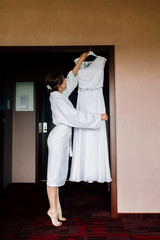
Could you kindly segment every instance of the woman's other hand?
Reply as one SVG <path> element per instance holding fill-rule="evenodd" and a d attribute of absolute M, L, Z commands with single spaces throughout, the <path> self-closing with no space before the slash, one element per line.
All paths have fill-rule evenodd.
<path fill-rule="evenodd" d="M 107 114 L 101 114 L 101 120 L 108 120 L 108 118 Z"/>

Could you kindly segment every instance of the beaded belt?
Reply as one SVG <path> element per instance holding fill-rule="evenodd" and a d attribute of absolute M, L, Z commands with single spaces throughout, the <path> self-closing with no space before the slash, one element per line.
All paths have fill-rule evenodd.
<path fill-rule="evenodd" d="M 90 89 L 78 88 L 78 91 L 83 92 L 97 91 L 98 90 L 103 88 L 101 86 L 100 88 L 94 89 Z"/>

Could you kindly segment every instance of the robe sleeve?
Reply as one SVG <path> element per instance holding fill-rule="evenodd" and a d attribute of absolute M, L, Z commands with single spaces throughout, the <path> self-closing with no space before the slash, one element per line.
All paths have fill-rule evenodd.
<path fill-rule="evenodd" d="M 78 78 L 74 76 L 73 72 L 71 70 L 68 74 L 66 80 L 67 78 L 67 87 L 63 90 L 62 94 L 66 96 L 66 97 L 70 97 L 69 96 L 76 87 L 78 83 Z"/>
<path fill-rule="evenodd" d="M 66 125 L 71 127 L 80 128 L 84 128 L 95 129 L 100 128 L 101 122 L 101 114 L 97 113 L 86 113 L 75 109 L 75 108 L 65 101 L 58 100 L 58 105 L 57 103 L 54 110 L 53 121 L 56 125 L 62 125 L 60 124 Z"/>

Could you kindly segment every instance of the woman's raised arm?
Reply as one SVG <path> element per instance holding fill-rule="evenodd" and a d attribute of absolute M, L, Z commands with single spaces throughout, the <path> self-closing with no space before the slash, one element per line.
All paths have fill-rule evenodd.
<path fill-rule="evenodd" d="M 81 63 L 86 59 L 89 52 L 86 52 L 82 54 L 79 59 L 77 63 L 73 69 L 73 70 L 70 71 L 67 76 L 67 86 L 64 90 L 63 88 L 63 93 L 62 91 L 63 95 L 65 95 L 66 97 L 70 97 L 69 96 L 72 92 L 77 86 L 78 82 L 78 78 L 76 76 L 80 67 Z"/>
<path fill-rule="evenodd" d="M 75 66 L 72 71 L 75 77 L 77 74 L 79 69 L 82 62 L 87 58 L 88 54 L 90 51 L 83 53 L 80 57 L 76 65 Z"/>

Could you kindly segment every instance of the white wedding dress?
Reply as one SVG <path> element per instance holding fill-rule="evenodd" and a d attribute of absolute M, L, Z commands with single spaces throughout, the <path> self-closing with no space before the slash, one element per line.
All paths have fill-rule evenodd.
<path fill-rule="evenodd" d="M 96 181 L 101 183 L 106 182 L 112 182 L 110 171 L 109 160 L 107 135 L 106 122 L 103 120 L 99 129 L 90 129 L 74 128 L 73 145 L 73 155 L 72 159 L 71 170 L 69 180 L 72 181 L 77 182 L 81 181 L 90 182 Z M 95 60 L 91 62 L 87 62 L 83 61 L 77 75 L 78 81 L 78 89 L 77 110 L 88 113 L 106 113 L 106 112 L 103 94 L 104 68 L 106 60 L 104 57 L 98 56 Z M 75 63 L 77 63 L 78 59 L 79 58 L 75 59 Z"/>

